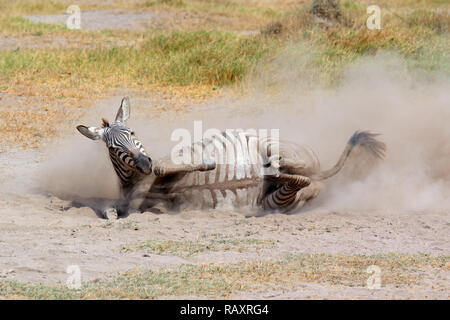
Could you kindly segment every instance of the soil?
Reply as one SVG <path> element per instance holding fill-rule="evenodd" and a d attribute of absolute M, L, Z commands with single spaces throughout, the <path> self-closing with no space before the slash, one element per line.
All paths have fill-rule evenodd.
<path fill-rule="evenodd" d="M 70 201 L 60 199 L 50 194 L 32 191 L 33 177 L 47 160 L 48 156 L 43 150 L 9 149 L 0 153 L 0 215 L 2 219 L 0 223 L 0 276 L 4 279 L 35 282 L 53 283 L 66 280 L 66 267 L 75 263 L 82 271 L 82 279 L 86 281 L 109 277 L 122 271 L 139 267 L 156 270 L 186 263 L 201 264 L 210 262 L 219 263 L 232 263 L 245 260 L 281 258 L 287 254 L 306 253 L 319 253 L 362 254 L 366 255 L 391 252 L 402 253 L 426 253 L 436 255 L 448 255 L 450 251 L 448 243 L 448 213 L 436 211 L 412 212 L 360 211 L 333 211 L 320 206 L 324 199 L 320 196 L 295 215 L 271 214 L 249 217 L 244 213 L 229 209 L 203 211 L 195 210 L 166 214 L 144 213 L 131 215 L 125 219 L 113 220 L 100 219 L 90 206 L 75 205 Z M 262 292 L 238 293 L 236 298 L 381 298 L 448 298 L 448 290 L 433 290 L 431 287 L 448 288 L 448 270 L 439 278 L 431 278 L 428 283 L 412 288 L 384 287 L 380 290 L 334 286 L 321 283 L 305 283 L 292 292 L 279 292 L 268 289 Z M 123 250 L 142 241 L 153 240 L 196 241 L 211 234 L 218 234 L 222 237 L 270 240 L 273 246 L 240 251 L 205 251 L 187 258 L 174 255 L 145 254 L 138 250 Z M 133 115 L 137 117 L 144 110 L 137 107 Z"/>

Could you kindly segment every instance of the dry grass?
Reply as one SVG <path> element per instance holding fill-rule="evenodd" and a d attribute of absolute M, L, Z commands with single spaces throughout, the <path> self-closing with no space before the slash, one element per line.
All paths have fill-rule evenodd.
<path fill-rule="evenodd" d="M 33 23 L 20 17 L 29 14 L 62 13 L 70 3 L 64 0 L 42 1 L 17 0 L 0 3 L 0 32 L 3 36 L 21 38 L 38 48 L 0 51 L 0 91 L 19 96 L 45 98 L 47 109 L 52 110 L 50 118 L 43 112 L 30 111 L 19 113 L 9 108 L 7 119 L 26 117 L 23 121 L 4 121 L 0 124 L 2 144 L 6 145 L 24 141 L 34 141 L 30 146 L 37 146 L 43 140 L 34 136 L 40 132 L 36 129 L 57 120 L 73 121 L 80 114 L 78 110 L 118 90 L 162 92 L 176 95 L 175 100 L 201 101 L 218 95 L 222 86 L 242 86 L 246 75 L 265 71 L 265 63 L 287 48 L 307 48 L 314 55 L 312 63 L 304 66 L 302 71 L 316 81 L 333 86 L 338 84 L 346 66 L 359 57 L 374 54 L 381 50 L 398 51 L 414 70 L 450 72 L 448 49 L 450 45 L 448 6 L 444 1 L 435 0 L 421 1 L 406 0 L 398 1 L 381 1 L 382 14 L 382 29 L 378 31 L 365 28 L 367 1 L 342 1 L 342 16 L 339 22 L 329 26 L 318 23 L 310 13 L 310 2 L 251 1 L 223 0 L 208 1 L 198 0 L 169 1 L 157 0 L 116 1 L 108 4 L 84 0 L 79 3 L 83 10 L 121 8 L 129 10 L 182 12 L 194 17 L 181 26 L 186 30 L 167 34 L 156 30 L 138 31 L 99 31 L 69 30 L 62 26 Z M 220 31 L 189 31 L 201 28 L 232 30 L 251 28 L 263 29 L 263 35 L 246 36 Z M 56 38 L 66 39 L 70 44 L 48 48 L 39 48 L 39 44 Z M 209 18 L 226 17 L 224 24 L 206 23 Z M 67 109 L 65 115 L 55 104 Z M 55 134 L 54 130 L 44 133 L 50 137 Z"/>
<path fill-rule="evenodd" d="M 54 124 L 66 120 L 67 116 L 67 112 L 50 108 L 44 108 L 41 110 L 20 110 L 6 111 L 0 110 L 0 126 L 2 133 L 0 136 L 0 145 L 3 146 L 10 144 L 20 145 L 26 148 L 34 147 L 40 144 L 44 141 L 48 141 L 48 137 L 53 137 L 56 133 L 56 128 Z M 8 149 L 1 147 L 0 152 Z"/>
<path fill-rule="evenodd" d="M 190 257 L 203 252 L 220 251 L 234 251 L 243 252 L 250 249 L 258 250 L 264 248 L 270 248 L 274 246 L 274 242 L 271 240 L 266 240 L 251 238 L 232 239 L 228 238 L 223 238 L 217 239 L 203 239 L 200 241 L 184 241 L 162 240 L 150 240 L 144 241 L 134 244 L 123 245 L 122 252 L 137 251 L 141 251 L 147 253 L 162 255 L 173 255 L 183 257 Z"/>
<path fill-rule="evenodd" d="M 119 47 L 77 50 L 52 49 L 30 50 L 0 51 L 0 74 L 3 86 L 20 81 L 31 81 L 47 85 L 52 82 L 60 87 L 77 88 L 86 82 L 95 87 L 114 87 L 120 84 L 128 86 L 135 84 L 142 86 L 155 83 L 166 85 L 201 85 L 205 84 L 214 86 L 231 84 L 241 79 L 247 69 L 269 49 L 268 44 L 254 39 L 236 36 L 230 33 L 212 32 L 176 32 L 169 35 L 156 34 L 148 36 L 143 46 L 139 48 L 131 47 Z"/>
<path fill-rule="evenodd" d="M 0 281 L 0 297 L 11 299 L 20 298 L 47 299 L 149 299 L 161 297 L 182 296 L 209 297 L 227 297 L 235 293 L 245 291 L 277 289 L 288 290 L 293 289 L 300 283 L 311 282 L 354 287 L 365 287 L 368 276 L 366 270 L 369 265 L 378 265 L 381 269 L 381 276 L 382 286 L 412 287 L 423 285 L 422 281 L 433 272 L 450 270 L 449 256 L 434 256 L 419 254 L 412 255 L 406 254 L 384 254 L 368 256 L 360 255 L 351 256 L 328 254 L 302 254 L 288 256 L 283 259 L 275 261 L 258 261 L 229 264 L 183 265 L 174 269 L 168 269 L 157 271 L 134 270 L 123 273 L 111 280 L 105 280 L 93 283 L 87 283 L 79 290 L 70 290 L 62 285 L 37 285 L 8 281 Z"/>
<path fill-rule="evenodd" d="M 231 84 L 243 77 L 246 71 L 267 49 L 263 42 L 227 33 L 213 32 L 191 32 L 181 33 L 177 32 L 169 35 L 151 34 L 146 36 L 145 44 L 139 47 L 128 46 L 93 49 L 51 49 L 0 51 L 0 87 L 3 92 L 19 96 L 36 97 L 45 97 L 50 104 L 57 103 L 67 107 L 68 111 L 88 105 L 87 99 L 99 99 L 119 89 L 170 93 L 179 105 L 180 99 L 193 102 L 217 95 L 219 86 Z M 10 108 L 8 115 L 0 125 L 2 132 L 2 142 L 7 145 L 23 142 L 22 146 L 26 147 L 35 146 L 40 140 L 35 138 L 36 130 L 26 129 L 34 126 L 47 127 L 53 119 L 54 128 L 64 117 L 43 118 L 41 113 L 28 112 L 22 121 L 8 121 L 25 115 Z M 45 132 L 45 136 L 52 136 L 56 130 Z M 75 120 L 69 116 L 65 120 Z"/>

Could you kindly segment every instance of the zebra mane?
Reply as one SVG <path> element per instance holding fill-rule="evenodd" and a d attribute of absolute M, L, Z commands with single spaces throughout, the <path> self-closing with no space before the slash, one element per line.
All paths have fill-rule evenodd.
<path fill-rule="evenodd" d="M 109 121 L 107 119 L 103 118 L 102 119 L 102 128 L 110 127 Z"/>

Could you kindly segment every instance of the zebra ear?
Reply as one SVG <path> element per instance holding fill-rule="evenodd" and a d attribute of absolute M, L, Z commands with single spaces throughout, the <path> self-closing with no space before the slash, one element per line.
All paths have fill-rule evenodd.
<path fill-rule="evenodd" d="M 129 97 L 124 97 L 122 100 L 121 104 L 117 113 L 115 121 L 118 122 L 125 123 L 128 119 L 130 115 L 130 102 Z"/>
<path fill-rule="evenodd" d="M 95 140 L 102 138 L 103 130 L 104 129 L 93 127 L 87 127 L 82 125 L 78 125 L 77 128 L 80 133 L 90 139 Z"/>

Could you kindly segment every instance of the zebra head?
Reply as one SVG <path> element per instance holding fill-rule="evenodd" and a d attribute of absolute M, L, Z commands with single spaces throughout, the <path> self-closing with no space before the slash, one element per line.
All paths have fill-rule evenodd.
<path fill-rule="evenodd" d="M 149 175 L 152 171 L 152 162 L 150 157 L 148 157 L 141 143 L 135 135 L 133 130 L 126 126 L 126 122 L 130 114 L 130 102 L 128 97 L 123 98 L 115 119 L 114 123 L 110 124 L 106 119 L 102 119 L 102 123 L 101 127 L 89 127 L 81 125 L 77 126 L 78 131 L 85 136 L 93 140 L 98 140 L 102 139 L 105 142 L 108 149 L 113 166 L 123 185 L 133 184 L 135 179 L 145 175 Z"/>

